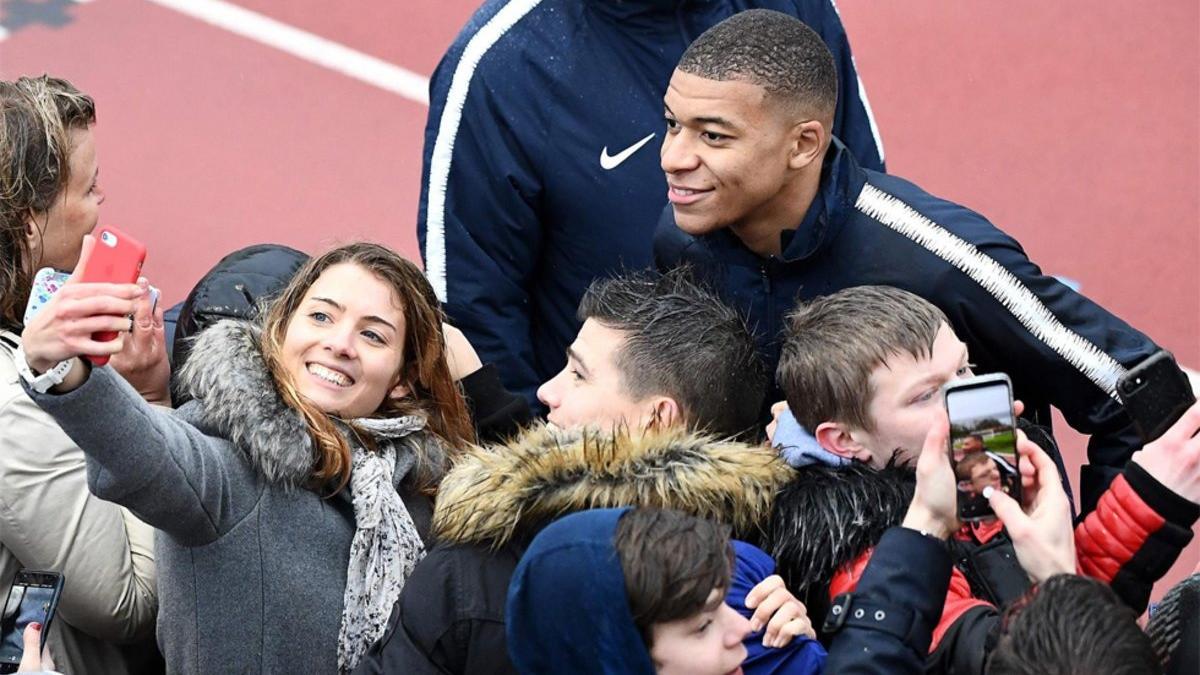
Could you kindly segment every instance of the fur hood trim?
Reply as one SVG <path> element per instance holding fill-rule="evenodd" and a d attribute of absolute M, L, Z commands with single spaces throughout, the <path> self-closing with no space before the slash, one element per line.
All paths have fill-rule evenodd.
<path fill-rule="evenodd" d="M 202 332 L 192 345 L 190 355 L 179 374 L 179 383 L 193 400 L 180 409 L 180 415 L 208 434 L 228 439 L 268 482 L 297 487 L 307 485 L 315 459 L 312 439 L 301 415 L 282 400 L 262 356 L 260 326 L 244 320 L 223 320 Z M 427 442 L 429 435 L 417 433 L 425 428 L 425 420 L 417 415 L 384 420 L 360 420 L 354 424 L 356 432 L 369 434 L 383 444 L 395 439 L 405 439 L 404 443 L 396 442 L 397 462 L 394 481 L 398 483 L 416 463 L 440 466 L 445 459 L 439 443 Z M 400 450 L 406 443 L 421 443 L 422 448 L 407 452 Z"/>
<path fill-rule="evenodd" d="M 622 431 L 605 433 L 594 429 L 569 432 L 541 426 L 530 429 L 506 445 L 474 449 L 458 461 L 441 483 L 433 520 L 434 533 L 440 541 L 500 547 L 516 537 L 528 537 L 557 517 L 584 509 L 629 506 L 655 506 L 669 508 L 731 524 L 737 532 L 748 532 L 763 525 L 775 494 L 794 473 L 772 449 L 676 430 L 632 434 Z"/>
<path fill-rule="evenodd" d="M 868 549 L 876 545 L 884 531 L 902 521 L 915 489 L 915 475 L 911 469 L 893 467 L 877 470 L 856 462 L 848 466 L 837 468 L 815 465 L 799 470 L 776 498 L 768 534 L 767 550 L 778 563 L 780 574 L 789 588 L 804 594 L 810 593 L 811 587 L 824 587 L 842 566 L 852 562 Z"/>

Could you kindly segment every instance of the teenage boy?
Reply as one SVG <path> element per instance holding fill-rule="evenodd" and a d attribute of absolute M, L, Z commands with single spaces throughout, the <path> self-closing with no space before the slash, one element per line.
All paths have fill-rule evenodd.
<path fill-rule="evenodd" d="M 847 289 L 800 306 L 790 317 L 777 375 L 798 424 L 812 432 L 824 457 L 802 469 L 777 498 L 773 512 L 770 553 L 780 564 L 780 573 L 817 616 L 830 597 L 852 589 L 867 557 L 866 553 L 887 528 L 899 523 L 913 489 L 910 468 L 920 453 L 928 433 L 944 416 L 941 385 L 972 374 L 969 354 L 939 309 L 910 292 L 888 287 L 862 286 Z M 1131 607 L 1144 610 L 1152 584 L 1167 570 L 1192 537 L 1191 527 L 1200 512 L 1176 475 L 1144 462 L 1130 465 L 1105 494 L 1098 511 L 1081 523 L 1077 532 L 1080 570 L 1110 584 Z M 951 546 L 961 569 L 955 569 L 942 618 L 933 635 L 932 667 L 936 670 L 979 672 L 996 619 L 995 605 L 1004 605 L 1027 590 L 1028 581 L 999 523 L 962 529 Z"/>
<path fill-rule="evenodd" d="M 941 308 L 984 372 L 1007 371 L 1032 418 L 1048 426 L 1050 404 L 1059 408 L 1073 427 L 1091 435 L 1088 466 L 1083 468 L 1081 511 L 1086 512 L 1140 444 L 1116 395 L 1116 383 L 1127 367 L 1158 351 L 1151 340 L 1099 306 L 1040 271 L 1017 242 L 971 210 L 929 194 L 906 180 L 863 169 L 830 130 L 839 86 L 831 55 L 817 35 L 799 20 L 777 12 L 753 10 L 737 14 L 705 32 L 683 53 L 664 98 L 666 133 L 660 156 L 671 199 L 656 232 L 655 257 L 661 268 L 689 261 L 716 281 L 725 300 L 747 315 L 770 370 L 777 362 L 783 317 L 798 296 L 805 300 L 856 285 L 883 284 L 909 289 Z"/>
<path fill-rule="evenodd" d="M 417 565 L 397 605 L 392 628 L 358 673 L 514 673 L 504 642 L 504 602 L 511 574 L 534 534 L 563 514 L 597 507 L 652 506 L 672 508 L 733 525 L 738 534 L 753 536 L 769 514 L 771 499 L 792 473 L 769 449 L 718 439 L 736 436 L 756 426 L 765 380 L 751 337 L 740 317 L 679 270 L 666 275 L 636 274 L 592 283 L 578 310 L 583 327 L 568 351 L 568 366 L 538 392 L 550 410 L 551 428 L 531 430 L 501 448 L 473 451 L 459 461 L 440 486 L 434 522 L 438 545 Z M 779 640 L 780 624 L 791 624 L 790 635 L 806 632 L 800 603 L 772 591 L 773 601 L 755 599 L 757 630 L 767 629 L 752 651 L 765 662 L 822 661 L 824 652 L 814 643 L 761 653 Z M 774 568 L 768 559 L 759 577 L 767 579 Z"/>

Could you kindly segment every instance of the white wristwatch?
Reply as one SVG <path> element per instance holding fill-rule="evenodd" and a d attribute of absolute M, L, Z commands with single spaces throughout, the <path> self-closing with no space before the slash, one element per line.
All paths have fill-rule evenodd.
<path fill-rule="evenodd" d="M 39 393 L 46 393 L 53 387 L 62 383 L 72 368 L 73 359 L 62 361 L 41 375 L 35 375 L 28 364 L 23 348 L 19 346 L 16 351 L 14 357 L 16 367 L 21 378 L 35 391 Z"/>

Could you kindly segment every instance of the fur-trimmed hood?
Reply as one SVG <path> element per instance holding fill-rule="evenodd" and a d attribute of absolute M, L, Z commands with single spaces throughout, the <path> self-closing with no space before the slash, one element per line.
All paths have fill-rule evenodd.
<path fill-rule="evenodd" d="M 731 524 L 736 532 L 752 532 L 764 524 L 776 493 L 794 473 L 771 449 L 678 430 L 637 433 L 590 430 L 564 431 L 542 426 L 530 429 L 506 445 L 476 449 L 459 460 L 440 485 L 434 517 L 434 536 L 446 543 L 468 543 L 498 548 L 516 537 L 527 538 L 557 517 L 583 509 L 628 506 L 656 506 L 670 508 Z"/>
<path fill-rule="evenodd" d="M 309 480 L 315 460 L 313 441 L 301 414 L 283 401 L 262 357 L 260 325 L 245 320 L 224 320 L 203 331 L 192 344 L 190 356 L 179 374 L 179 383 L 192 400 L 177 411 L 183 418 L 207 434 L 228 439 L 268 482 L 292 486 L 305 486 Z M 394 443 L 397 447 L 397 463 L 393 477 L 397 485 L 411 470 L 433 471 L 435 478 L 440 475 L 445 458 L 444 450 L 423 431 L 426 422 L 420 416 L 356 421 L 355 432 L 369 434 L 380 444 Z M 402 443 L 421 443 L 421 452 L 401 452 Z M 423 466 L 415 467 L 419 457 Z"/>
<path fill-rule="evenodd" d="M 880 471 L 854 461 L 850 466 L 837 468 L 815 465 L 798 470 L 793 478 L 780 492 L 775 500 L 765 548 L 777 562 L 779 573 L 790 588 L 805 595 L 813 588 L 826 586 L 840 567 L 853 561 L 879 541 L 884 531 L 902 521 L 915 489 L 915 473 L 910 469 L 891 466 Z"/>

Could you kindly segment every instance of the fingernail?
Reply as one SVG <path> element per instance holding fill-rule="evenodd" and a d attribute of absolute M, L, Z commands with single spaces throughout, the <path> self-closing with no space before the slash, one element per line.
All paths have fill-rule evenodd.
<path fill-rule="evenodd" d="M 750 622 L 751 632 L 757 632 L 761 629 L 757 621 L 753 620 Z"/>
<path fill-rule="evenodd" d="M 982 496 L 986 499 L 990 499 L 991 496 L 994 490 L 993 486 L 988 485 L 990 486 L 986 486 L 982 492 Z"/>
<path fill-rule="evenodd" d="M 42 624 L 39 622 L 33 622 L 29 624 L 34 630 L 40 632 L 42 629 Z"/>

